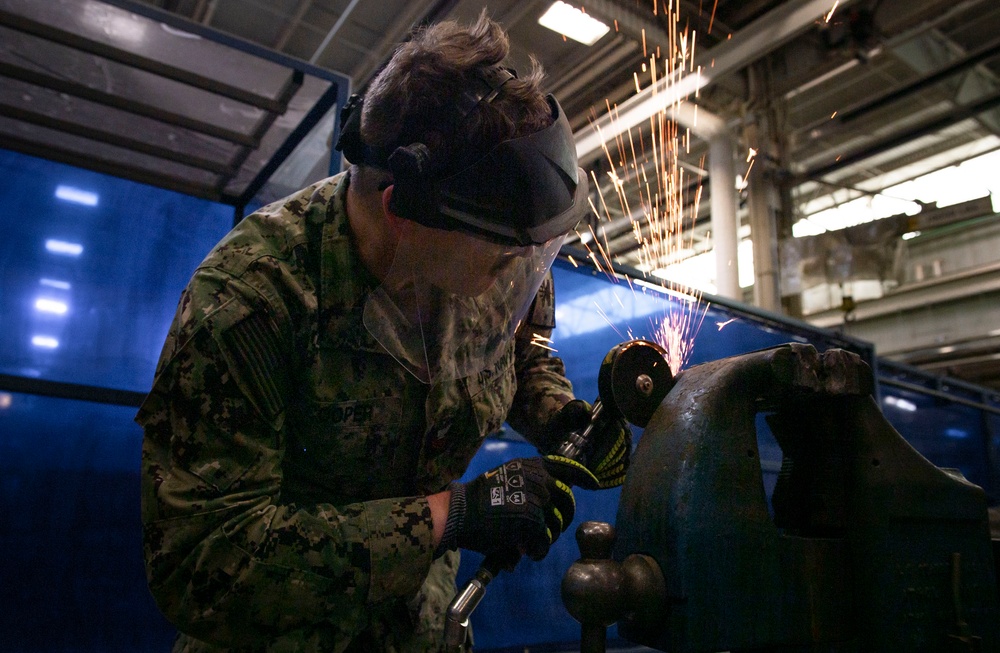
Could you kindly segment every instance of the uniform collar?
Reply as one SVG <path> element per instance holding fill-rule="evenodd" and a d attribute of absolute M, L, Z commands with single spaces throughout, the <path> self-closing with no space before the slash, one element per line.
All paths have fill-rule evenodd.
<path fill-rule="evenodd" d="M 381 347 L 361 324 L 361 317 L 366 297 L 377 287 L 378 281 L 363 264 L 349 224 L 346 199 L 350 176 L 347 171 L 329 180 L 334 187 L 321 230 L 320 261 L 320 283 L 319 310 L 327 329 L 335 322 L 343 323 L 346 318 L 351 324 L 349 338 L 353 347 L 372 351 L 380 351 Z"/>

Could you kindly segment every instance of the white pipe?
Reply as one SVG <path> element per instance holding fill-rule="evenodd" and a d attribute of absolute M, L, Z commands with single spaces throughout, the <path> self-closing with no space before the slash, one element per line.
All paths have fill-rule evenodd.
<path fill-rule="evenodd" d="M 316 64 L 319 58 L 325 51 L 331 41 L 336 34 L 357 5 L 360 0 L 352 0 L 348 6 L 335 23 L 320 45 L 309 60 L 309 64 Z"/>
<path fill-rule="evenodd" d="M 742 301 L 742 292 L 739 285 L 738 268 L 738 247 L 737 196 L 735 180 L 734 149 L 733 140 L 727 130 L 722 130 L 709 140 L 709 177 L 711 181 L 711 218 L 713 245 L 716 259 L 716 291 L 719 296 Z"/>

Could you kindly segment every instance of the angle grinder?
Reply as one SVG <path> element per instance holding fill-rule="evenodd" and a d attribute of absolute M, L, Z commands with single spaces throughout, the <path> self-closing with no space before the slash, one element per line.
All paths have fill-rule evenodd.
<path fill-rule="evenodd" d="M 621 417 L 643 429 L 675 383 L 663 348 L 654 342 L 637 339 L 624 342 L 612 348 L 602 361 L 598 376 L 599 396 L 592 405 L 588 422 L 583 429 L 569 434 L 564 442 L 556 450 L 556 454 L 582 463 L 591 433 L 600 416 L 607 411 L 614 417 Z M 502 569 L 512 569 L 521 556 L 517 551 L 509 550 L 488 555 L 474 575 L 457 594 L 446 612 L 445 639 L 447 651 L 463 651 L 467 636 L 470 616 L 484 596 L 486 586 Z"/>

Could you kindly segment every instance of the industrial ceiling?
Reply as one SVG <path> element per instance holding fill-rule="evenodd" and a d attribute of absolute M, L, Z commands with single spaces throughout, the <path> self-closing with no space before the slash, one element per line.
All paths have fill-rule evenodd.
<path fill-rule="evenodd" d="M 991 0 L 587 0 L 572 3 L 613 28 L 592 46 L 578 43 L 537 24 L 550 0 L 111 0 L 118 8 L 152 7 L 352 79 L 353 90 L 361 90 L 415 26 L 449 18 L 471 22 L 483 9 L 507 28 L 512 41 L 512 65 L 526 69 L 532 56 L 547 70 L 549 90 L 560 99 L 580 142 L 599 127 L 609 128 L 618 109 L 638 102 L 652 92 L 651 69 L 685 47 L 691 76 L 697 70 L 702 81 L 686 99 L 708 121 L 718 119 L 734 137 L 738 175 L 753 170 L 762 179 L 776 227 L 769 240 L 787 236 L 806 205 L 812 211 L 876 193 L 902 181 L 1000 147 L 1000 3 Z M 594 219 L 610 259 L 620 265 L 653 267 L 637 245 L 634 209 L 644 203 L 638 186 L 624 202 L 615 201 L 617 156 L 597 147 L 582 152 L 581 162 L 601 187 L 591 197 L 604 215 Z M 707 176 L 709 144 L 698 129 L 682 129 L 676 155 L 683 186 L 678 193 L 691 217 L 684 224 L 685 252 L 696 253 L 712 248 L 710 201 L 713 181 Z M 996 364 L 970 380 L 1000 386 Z M 649 122 L 634 124 L 631 138 L 647 143 Z M 741 219 L 748 222 L 746 206 L 753 201 L 753 184 L 741 197 Z M 586 245 L 586 233 L 574 245 Z"/>

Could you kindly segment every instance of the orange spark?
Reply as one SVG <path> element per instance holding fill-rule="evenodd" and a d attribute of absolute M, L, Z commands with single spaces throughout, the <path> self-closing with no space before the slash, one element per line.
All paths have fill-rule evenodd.
<path fill-rule="evenodd" d="M 607 166 L 601 180 L 592 172 L 591 177 L 601 199 L 590 201 L 590 207 L 598 222 L 613 220 L 610 206 L 618 205 L 622 215 L 630 217 L 630 232 L 636 241 L 639 266 L 648 272 L 641 285 L 634 285 L 631 276 L 623 277 L 633 291 L 651 292 L 650 285 L 671 297 L 662 315 L 653 321 L 653 337 L 668 351 L 668 361 L 676 374 L 689 359 L 695 337 L 707 312 L 707 304 L 702 304 L 700 292 L 662 276 L 658 271 L 682 260 L 694 249 L 690 228 L 697 218 L 702 189 L 699 183 L 691 184 L 679 158 L 681 152 L 690 152 L 691 142 L 690 128 L 680 129 L 670 115 L 686 98 L 674 98 L 667 107 L 651 117 L 646 128 L 625 129 L 604 145 Z M 664 1 L 664 11 L 669 25 L 665 50 L 647 42 L 644 30 L 642 34 L 643 58 L 641 72 L 649 75 L 651 93 L 655 96 L 695 68 L 696 32 L 688 27 L 678 28 L 680 10 L 679 3 Z M 615 282 L 621 281 L 614 271 L 608 239 L 615 237 L 608 228 L 598 229 L 591 225 L 577 233 L 591 263 Z M 613 123 L 618 120 L 618 107 L 606 101 L 606 109 Z M 642 91 L 638 73 L 633 71 L 633 83 L 637 92 Z M 594 304 L 605 321 L 614 326 L 602 307 Z M 614 193 L 618 199 L 604 197 L 605 193 Z M 698 108 L 695 104 L 695 122 Z"/>
<path fill-rule="evenodd" d="M 542 348 L 552 352 L 556 352 L 559 351 L 552 346 L 553 340 L 540 334 L 533 332 L 532 335 L 532 339 L 530 345 Z"/>
<path fill-rule="evenodd" d="M 709 25 L 707 30 L 710 35 L 713 27 L 714 19 L 718 4 L 718 0 L 714 0 L 713 8 L 710 17 Z"/>
<path fill-rule="evenodd" d="M 839 3 L 839 0 L 835 0 L 833 5 L 829 12 L 825 17 L 825 23 L 829 23 L 831 18 Z"/>

